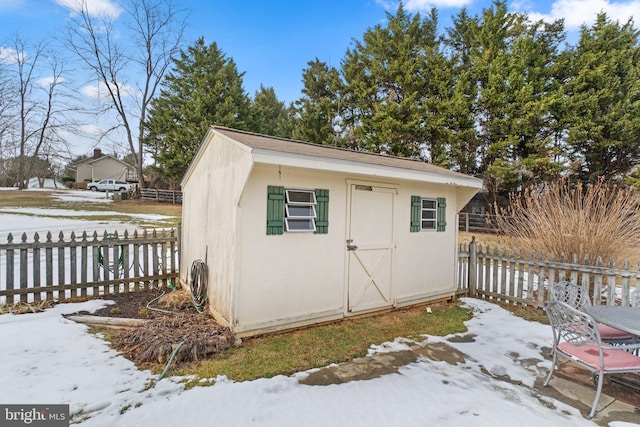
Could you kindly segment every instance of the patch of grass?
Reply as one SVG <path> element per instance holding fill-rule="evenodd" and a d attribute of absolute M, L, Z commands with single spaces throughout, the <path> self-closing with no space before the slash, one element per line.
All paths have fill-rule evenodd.
<path fill-rule="evenodd" d="M 219 375 L 224 375 L 236 381 L 242 381 L 279 375 L 289 375 L 297 372 L 341 362 L 364 356 L 371 345 L 391 341 L 398 337 L 413 339 L 420 339 L 421 334 L 440 335 L 465 331 L 464 321 L 468 319 L 469 311 L 456 303 L 442 303 L 431 306 L 431 313 L 427 313 L 426 307 L 418 307 L 328 324 L 275 335 L 253 338 L 244 340 L 241 346 L 207 359 L 172 368 L 172 375 L 193 376 L 191 384 L 195 385 L 201 378 L 213 378 Z M 150 367 L 154 373 L 159 373 L 164 369 L 164 365 L 154 365 Z"/>
<path fill-rule="evenodd" d="M 544 324 L 549 324 L 548 318 L 544 310 L 540 308 L 530 305 L 526 306 L 521 304 L 517 304 L 517 305 L 504 302 L 490 301 L 500 306 L 504 309 L 511 312 L 511 313 L 528 321 L 535 321 Z"/>
<path fill-rule="evenodd" d="M 0 201 L 0 207 L 45 207 L 50 206 L 56 199 L 52 197 L 50 192 L 46 191 L 29 191 L 7 190 L 2 190 Z"/>

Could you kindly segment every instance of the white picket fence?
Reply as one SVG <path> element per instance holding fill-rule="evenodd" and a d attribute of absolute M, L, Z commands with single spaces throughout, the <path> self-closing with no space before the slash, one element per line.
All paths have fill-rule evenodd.
<path fill-rule="evenodd" d="M 21 302 L 38 302 L 44 300 L 65 300 L 133 291 L 154 287 L 161 288 L 178 282 L 179 242 L 179 229 L 144 231 L 104 233 L 100 238 L 96 231 L 90 236 L 85 232 L 78 236 L 73 232 L 66 238 L 62 231 L 55 240 L 51 232 L 47 233 L 43 241 L 37 232 L 30 240 L 24 232 L 19 241 L 14 241 L 13 235 L 9 233 L 6 243 L 0 243 L 0 305 Z"/>
<path fill-rule="evenodd" d="M 593 297 L 593 305 L 604 304 L 630 306 L 640 294 L 640 264 L 635 270 L 631 269 L 628 261 L 624 261 L 621 268 L 616 268 L 613 258 L 606 263 L 599 257 L 592 263 L 587 259 L 580 261 L 573 255 L 569 261 L 564 254 L 559 255 L 530 252 L 493 248 L 479 244 L 473 239 L 470 243 L 458 245 L 458 294 L 475 296 L 517 304 L 523 304 L 541 307 L 546 299 L 548 286 L 559 281 L 566 280 L 584 285 Z"/>

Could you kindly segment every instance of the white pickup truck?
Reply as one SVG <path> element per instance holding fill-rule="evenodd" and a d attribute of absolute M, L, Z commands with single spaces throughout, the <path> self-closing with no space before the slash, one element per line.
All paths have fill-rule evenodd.
<path fill-rule="evenodd" d="M 91 182 L 87 184 L 87 189 L 93 191 L 109 191 L 114 192 L 118 191 L 122 192 L 130 190 L 131 184 L 126 182 L 112 179 L 104 179 L 97 182 Z"/>

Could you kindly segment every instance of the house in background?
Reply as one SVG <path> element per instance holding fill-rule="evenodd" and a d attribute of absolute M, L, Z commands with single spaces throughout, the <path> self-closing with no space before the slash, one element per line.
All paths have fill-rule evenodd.
<path fill-rule="evenodd" d="M 76 183 L 87 181 L 97 181 L 103 179 L 113 179 L 125 181 L 131 181 L 130 178 L 136 174 L 135 167 L 127 163 L 112 156 L 103 154 L 100 149 L 94 149 L 94 153 L 92 157 L 80 161 L 76 163 Z"/>
<path fill-rule="evenodd" d="M 180 280 L 187 288 L 193 280 L 191 267 L 201 260 L 207 264 L 207 285 L 208 307 L 218 322 L 229 327 L 239 336 L 249 336 L 343 318 L 364 313 L 452 298 L 456 292 L 457 214 L 482 187 L 481 180 L 415 160 L 353 151 L 266 136 L 215 126 L 209 129 L 183 180 L 183 222 L 181 240 Z"/>

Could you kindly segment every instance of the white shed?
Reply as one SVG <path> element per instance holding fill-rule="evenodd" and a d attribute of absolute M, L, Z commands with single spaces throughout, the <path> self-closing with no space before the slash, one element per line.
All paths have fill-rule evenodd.
<path fill-rule="evenodd" d="M 345 150 L 214 126 L 209 129 L 183 180 L 183 216 L 180 270 L 181 282 L 188 287 L 191 280 L 191 265 L 196 260 L 204 260 L 208 268 L 208 302 L 210 311 L 220 323 L 230 327 L 238 336 L 248 336 L 343 318 L 363 313 L 451 298 L 456 289 L 457 241 L 457 214 L 482 186 L 481 180 L 416 160 Z"/>

